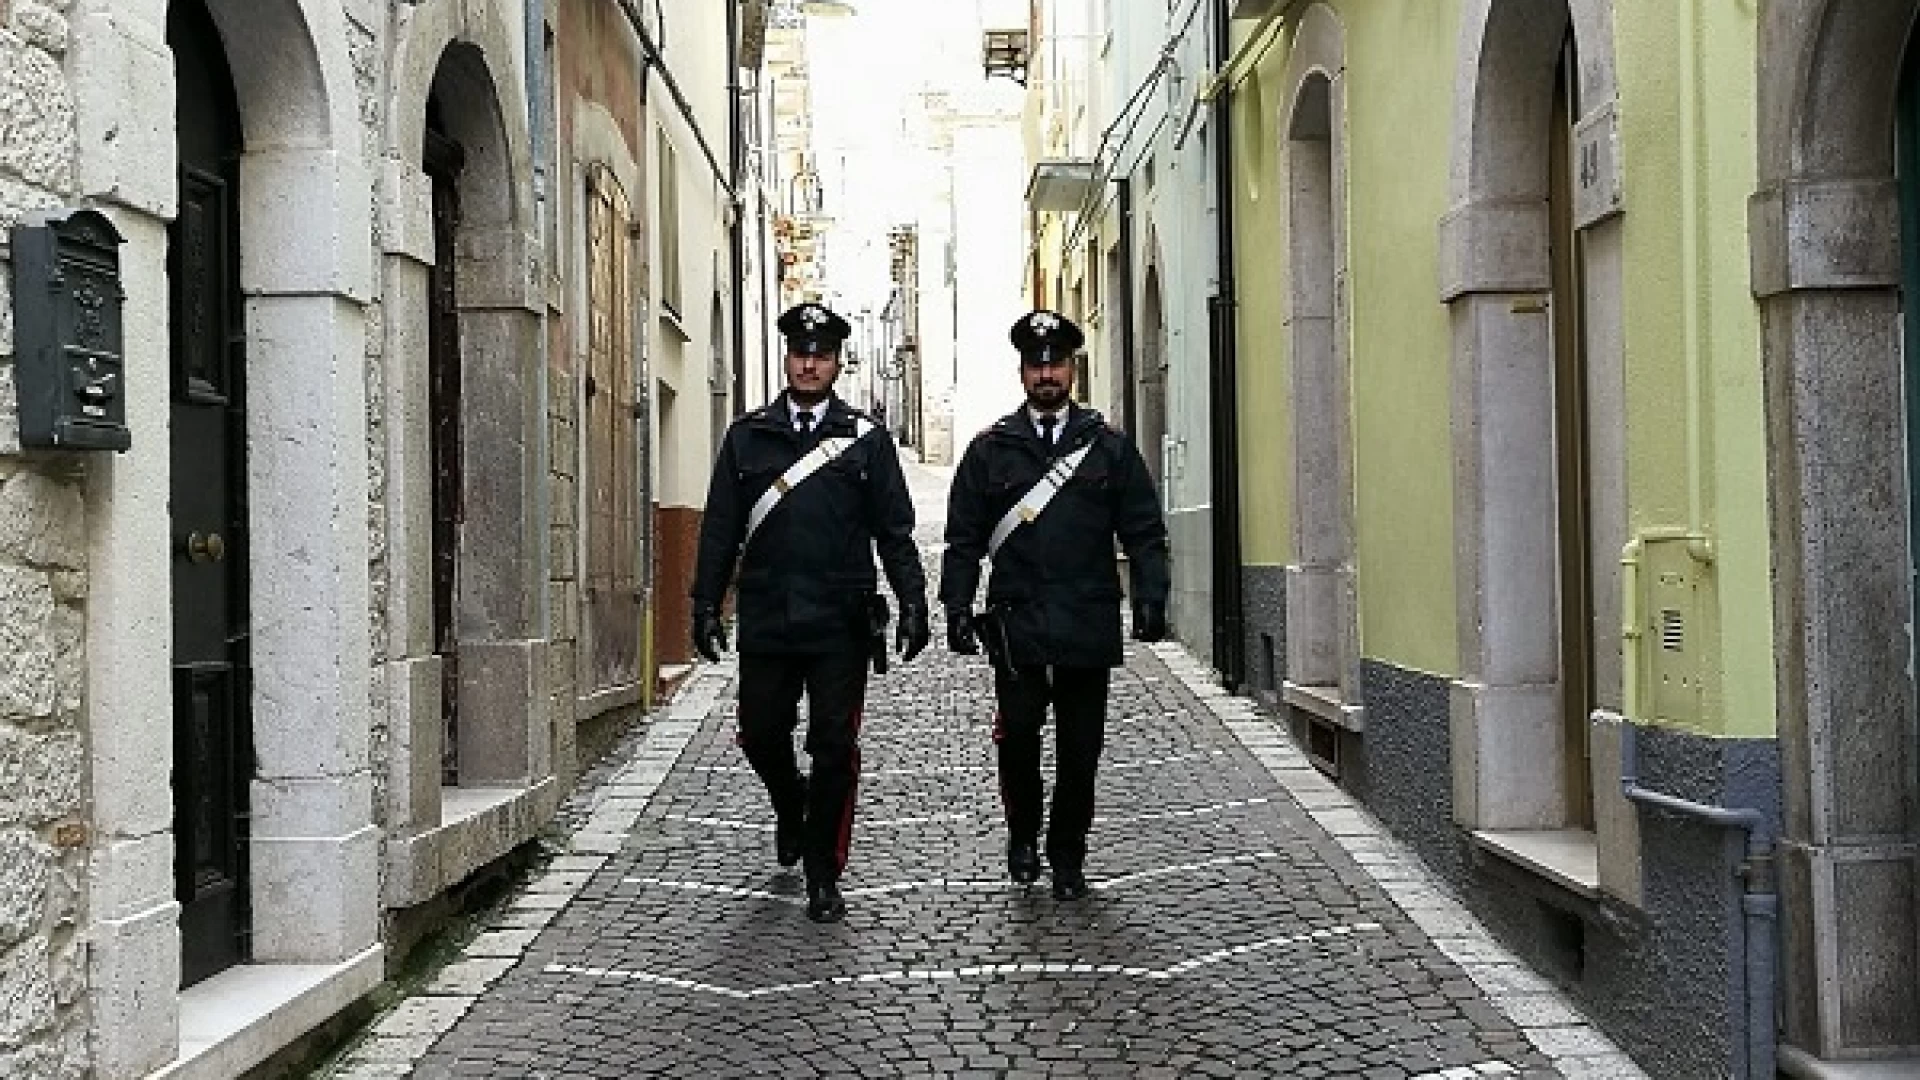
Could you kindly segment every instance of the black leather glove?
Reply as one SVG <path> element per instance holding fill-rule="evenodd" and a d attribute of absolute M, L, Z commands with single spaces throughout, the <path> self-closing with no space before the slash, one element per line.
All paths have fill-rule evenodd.
<path fill-rule="evenodd" d="M 948 608 L 946 629 L 948 649 L 953 653 L 965 655 L 975 655 L 980 651 L 970 610 L 963 608 Z"/>
<path fill-rule="evenodd" d="M 708 604 L 698 604 L 694 609 L 692 618 L 691 635 L 694 647 L 698 653 L 710 662 L 719 662 L 721 651 L 728 647 L 727 633 L 719 611 L 715 606 Z"/>
<path fill-rule="evenodd" d="M 1152 643 L 1161 641 L 1167 636 L 1168 628 L 1164 607 L 1157 603 L 1144 601 L 1135 605 L 1133 623 L 1133 638 L 1142 642 Z"/>
<path fill-rule="evenodd" d="M 903 661 L 911 661 L 924 650 L 930 639 L 928 612 L 924 604 L 902 605 L 896 630 L 896 645 Z"/>

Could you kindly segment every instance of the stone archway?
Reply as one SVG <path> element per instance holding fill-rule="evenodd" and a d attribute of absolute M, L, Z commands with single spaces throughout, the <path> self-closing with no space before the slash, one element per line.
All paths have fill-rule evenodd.
<path fill-rule="evenodd" d="M 493 3 L 427 0 L 401 16 L 392 69 L 382 220 L 385 310 L 386 559 L 375 568 L 387 584 L 386 654 L 391 740 L 387 904 L 402 907 L 428 898 L 525 838 L 550 811 L 555 797 L 548 683 L 545 537 L 549 514 L 542 487 L 547 468 L 540 253 L 524 90 L 515 78 L 515 23 Z M 429 440 L 429 327 L 437 252 L 433 211 L 435 182 L 425 166 L 431 110 L 436 136 L 459 146 L 457 176 L 440 178 L 459 208 L 455 249 L 440 273 L 453 282 L 451 325 L 458 336 L 459 526 L 451 560 L 457 584 L 451 601 L 452 653 L 434 639 L 433 454 Z M 456 715 L 454 745 L 447 746 L 442 713 L 451 694 Z M 440 774 L 443 754 L 454 762 L 457 785 L 447 785 Z M 457 655 L 457 677 L 446 678 L 444 656 Z"/>
<path fill-rule="evenodd" d="M 1557 830 L 1580 822 L 1577 786 L 1562 765 L 1572 751 L 1561 702 L 1559 515 L 1555 456 L 1511 453 L 1511 447 L 1556 445 L 1550 140 L 1557 76 L 1570 32 L 1579 60 L 1572 91 L 1581 105 L 1572 127 L 1579 149 L 1600 155 L 1570 199 L 1571 227 L 1579 238 L 1578 270 L 1589 428 L 1592 612 L 1596 641 L 1618 642 L 1618 564 L 1626 522 L 1620 315 L 1620 187 L 1612 156 L 1615 90 L 1611 0 L 1561 0 L 1544 11 L 1528 0 L 1470 0 L 1463 17 L 1450 211 L 1441 223 L 1442 298 L 1451 308 L 1454 342 L 1455 542 L 1460 671 L 1452 692 L 1455 818 L 1470 829 Z M 1598 703 L 1616 706 L 1621 698 L 1619 649 L 1610 645 L 1593 660 Z M 1617 896 L 1638 897 L 1637 881 L 1610 883 Z"/>
<path fill-rule="evenodd" d="M 1784 820 L 1781 879 L 1785 1064 L 1920 1054 L 1920 923 L 1915 903 L 1920 824 L 1911 635 L 1913 596 L 1903 363 L 1901 227 L 1903 216 L 1895 164 L 1896 98 L 1920 3 L 1824 1 L 1766 5 L 1761 28 L 1759 133 L 1761 189 L 1752 200 L 1753 288 L 1761 303 L 1767 393 Z"/>
<path fill-rule="evenodd" d="M 381 978 L 377 930 L 377 831 L 372 823 L 366 531 L 346 527 L 366 505 L 365 306 L 371 294 L 369 184 L 362 148 L 359 96 L 340 11 L 316 0 L 205 0 L 230 66 L 245 147 L 239 162 L 239 270 L 248 340 L 246 425 L 254 771 L 250 827 L 252 963 L 322 965 L 328 992 L 357 997 Z M 169 482 L 165 431 L 146 431 L 93 492 L 98 539 L 89 555 L 99 602 L 88 604 L 90 748 L 96 855 L 88 954 L 98 1072 L 107 1077 L 143 1075 L 176 1057 L 181 1014 L 193 1015 L 198 999 L 153 992 L 180 968 L 171 892 L 156 893 L 152 867 L 166 865 L 168 766 L 167 624 L 169 533 L 164 493 Z M 168 220 L 179 206 L 176 178 L 153 140 L 174 138 L 174 102 L 164 93 L 129 101 L 108 94 L 76 102 L 81 192 L 113 209 L 130 241 L 123 251 L 131 311 L 164 294 Z M 133 4 L 113 18 L 73 19 L 75 64 L 119 72 L 101 86 L 169 86 L 171 56 L 161 47 L 168 3 Z M 129 360 L 150 371 L 166 371 L 167 334 L 129 338 Z M 167 379 L 138 381 L 159 399 L 129 401 L 129 415 L 167 417 Z"/>
<path fill-rule="evenodd" d="M 1283 85 L 1289 102 L 1285 115 L 1287 205 L 1289 358 L 1292 376 L 1293 537 L 1294 559 L 1287 571 L 1286 701 L 1337 727 L 1353 730 L 1359 726 L 1359 646 L 1353 548 L 1353 467 L 1347 299 L 1341 283 L 1346 277 L 1345 43 L 1343 26 L 1330 8 L 1317 3 L 1301 16 Z"/>
<path fill-rule="evenodd" d="M 1133 419 L 1135 443 L 1144 456 L 1151 476 L 1163 499 L 1167 498 L 1165 440 L 1167 420 L 1167 385 L 1168 339 L 1161 272 L 1157 256 L 1158 244 L 1149 232 L 1148 249 L 1152 253 L 1145 269 L 1139 332 L 1142 345 L 1142 360 L 1135 374 L 1136 415 Z"/>

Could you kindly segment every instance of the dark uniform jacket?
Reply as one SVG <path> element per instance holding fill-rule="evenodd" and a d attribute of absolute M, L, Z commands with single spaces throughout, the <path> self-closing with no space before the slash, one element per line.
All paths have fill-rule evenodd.
<path fill-rule="evenodd" d="M 1001 419 L 973 440 L 958 466 L 951 487 L 940 597 L 946 607 L 971 608 L 992 533 L 1004 515 L 1038 482 L 1053 460 L 1091 443 L 1088 456 L 1037 519 L 1016 528 L 994 558 L 986 605 L 1005 625 L 1011 662 L 1024 665 L 1117 666 L 1123 662 L 1119 580 L 1114 543 L 1116 536 L 1129 558 L 1134 601 L 1166 604 L 1170 587 L 1167 534 L 1152 481 L 1141 455 L 1128 438 L 1105 423 L 1099 413 L 1073 405 L 1060 437 L 1050 446 L 1036 434 L 1025 407 Z"/>
<path fill-rule="evenodd" d="M 875 545 L 899 602 L 925 605 L 926 579 L 912 538 L 914 512 L 894 444 L 883 429 L 873 431 L 786 494 L 748 543 L 746 527 L 753 505 L 791 465 L 826 436 L 855 437 L 857 419 L 868 419 L 833 396 L 824 416 L 806 438 L 794 431 L 784 396 L 736 420 L 727 431 L 713 471 L 702 526 L 692 597 L 696 604 L 720 605 L 738 559 L 739 651 L 766 653 L 819 653 L 866 646 L 862 625 L 867 597 L 876 591 Z"/>

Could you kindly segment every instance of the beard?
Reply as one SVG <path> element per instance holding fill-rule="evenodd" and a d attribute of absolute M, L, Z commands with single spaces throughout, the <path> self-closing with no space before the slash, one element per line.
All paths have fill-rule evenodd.
<path fill-rule="evenodd" d="M 1067 402 L 1066 388 L 1059 383 L 1043 382 L 1036 384 L 1027 390 L 1027 398 L 1029 405 L 1042 411 L 1055 411 Z"/>

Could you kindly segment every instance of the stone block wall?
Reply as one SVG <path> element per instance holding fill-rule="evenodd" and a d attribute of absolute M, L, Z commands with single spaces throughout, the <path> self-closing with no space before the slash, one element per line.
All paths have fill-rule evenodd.
<path fill-rule="evenodd" d="M 0 148 L 0 1076 L 77 1077 L 88 1073 L 85 892 L 89 830 L 83 815 L 87 797 L 84 748 L 87 573 L 84 486 L 87 466 L 70 456 L 20 453 L 13 374 L 12 286 L 6 232 L 29 211 L 67 204 L 75 198 L 76 142 L 73 100 L 63 67 L 69 34 L 65 0 L 0 0 L 0 114 L 9 120 Z"/>
<path fill-rule="evenodd" d="M 365 419 L 367 435 L 368 549 L 369 610 L 372 623 L 370 658 L 371 760 L 384 763 L 392 758 L 394 738 L 390 713 L 392 694 L 389 685 L 391 588 L 389 532 L 386 330 L 383 290 L 376 288 L 365 306 Z M 380 95 L 381 61 L 380 26 L 363 24 L 350 10 L 346 25 L 362 131 L 362 159 L 371 165 L 383 161 L 381 146 L 384 118 Z M 369 238 L 373 252 L 386 251 L 385 222 L 388 216 L 378 183 L 370 186 Z M 373 769 L 374 820 L 384 828 L 392 828 L 388 807 L 393 780 L 386 769 Z"/>

